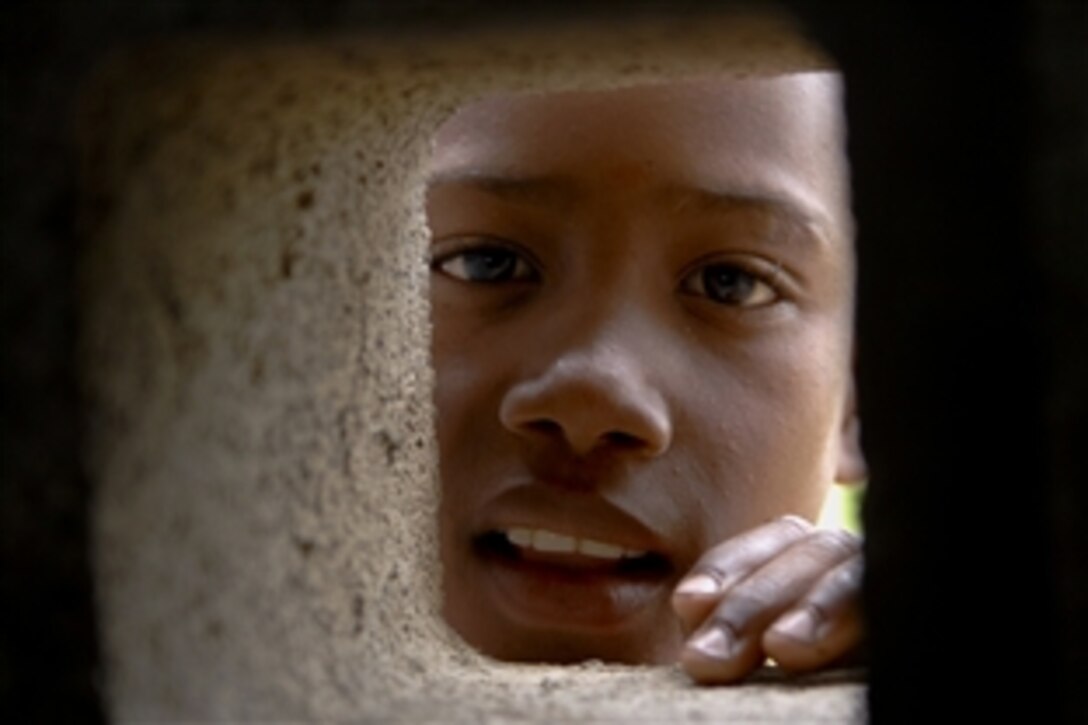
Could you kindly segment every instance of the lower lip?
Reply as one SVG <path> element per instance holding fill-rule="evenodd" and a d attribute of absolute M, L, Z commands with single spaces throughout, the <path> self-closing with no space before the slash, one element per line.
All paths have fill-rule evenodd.
<path fill-rule="evenodd" d="M 560 631 L 577 631 L 589 633 L 601 633 L 618 631 L 633 625 L 644 616 L 653 614 L 667 598 L 668 582 L 666 575 L 628 575 L 606 569 L 582 570 L 521 560 L 487 556 L 481 559 L 486 573 L 485 585 L 507 616 L 523 625 Z"/>

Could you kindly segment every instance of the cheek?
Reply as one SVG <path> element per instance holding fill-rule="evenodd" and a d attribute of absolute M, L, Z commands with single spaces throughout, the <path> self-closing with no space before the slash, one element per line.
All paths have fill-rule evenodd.
<path fill-rule="evenodd" d="M 435 372 L 435 402 L 439 437 L 443 446 L 455 431 L 472 419 L 472 409 L 478 405 L 480 381 L 488 375 L 489 361 L 486 356 L 471 353 L 473 331 L 467 321 L 473 318 L 447 300 L 450 295 L 434 293 L 432 297 L 432 332 L 431 359 Z"/>
<path fill-rule="evenodd" d="M 438 434 L 440 475 L 446 498 L 453 504 L 442 503 L 447 510 L 470 508 L 486 494 L 490 482 L 502 479 L 511 458 L 510 437 L 505 433 L 498 415 L 502 397 L 510 376 L 510 363 L 502 356 L 502 346 L 474 344 L 464 337 L 448 337 L 444 340 L 436 337 L 434 349 L 436 429 Z"/>
<path fill-rule="evenodd" d="M 489 368 L 483 361 L 463 355 L 453 356 L 437 354 L 435 358 L 436 372 L 435 404 L 443 476 L 456 467 L 446 464 L 454 456 L 470 454 L 475 443 L 486 439 L 485 432 L 487 427 L 497 421 L 497 398 L 489 393 Z"/>
<path fill-rule="evenodd" d="M 496 418 L 491 402 L 480 384 L 483 373 L 475 360 L 438 354 L 435 358 L 436 368 L 436 386 L 435 393 L 436 425 L 439 447 L 439 475 L 441 486 L 439 509 L 439 531 L 444 573 L 456 582 L 472 576 L 470 562 L 463 544 L 467 539 L 474 514 L 487 494 L 486 483 L 497 478 L 493 468 L 496 458 L 494 450 L 501 438 L 489 426 Z M 474 608 L 465 604 L 466 593 L 461 585 L 446 588 L 458 594 L 446 600 L 446 607 Z M 464 611 L 454 615 L 452 621 L 460 621 Z"/>
<path fill-rule="evenodd" d="M 685 459 L 693 480 L 701 481 L 695 498 L 710 539 L 720 540 L 789 512 L 814 518 L 833 476 L 831 451 L 838 419 L 837 399 L 841 376 L 819 351 L 811 349 L 804 354 L 790 354 L 790 349 L 769 349 L 758 355 L 723 362 L 720 358 L 702 368 L 701 384 L 680 393 L 684 402 L 681 422 L 686 433 L 675 453 Z"/>

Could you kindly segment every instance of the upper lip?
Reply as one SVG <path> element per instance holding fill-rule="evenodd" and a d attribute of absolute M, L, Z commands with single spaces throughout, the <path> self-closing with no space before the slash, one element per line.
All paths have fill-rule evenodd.
<path fill-rule="evenodd" d="M 576 492 L 556 486 L 541 484 L 529 484 L 510 489 L 499 495 L 486 506 L 475 532 L 478 536 L 493 531 L 505 531 L 517 527 L 545 530 L 580 539 L 588 539 L 617 545 L 629 550 L 650 552 L 667 556 L 662 539 L 648 523 L 593 491 Z"/>

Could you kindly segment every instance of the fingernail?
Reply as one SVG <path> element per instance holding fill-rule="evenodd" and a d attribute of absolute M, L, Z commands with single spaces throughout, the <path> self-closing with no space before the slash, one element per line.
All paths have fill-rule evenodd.
<path fill-rule="evenodd" d="M 688 641 L 688 647 L 697 651 L 704 656 L 711 659 L 722 660 L 729 659 L 735 646 L 735 641 L 732 633 L 726 626 L 712 625 L 694 636 Z"/>
<path fill-rule="evenodd" d="M 811 610 L 806 608 L 792 611 L 781 618 L 772 626 L 773 630 L 781 634 L 802 642 L 814 642 L 816 638 L 816 632 L 818 625 L 816 618 Z"/>
<path fill-rule="evenodd" d="M 718 592 L 720 587 L 718 580 L 706 574 L 697 574 L 683 580 L 676 588 L 675 594 L 683 596 L 706 596 L 714 594 Z"/>

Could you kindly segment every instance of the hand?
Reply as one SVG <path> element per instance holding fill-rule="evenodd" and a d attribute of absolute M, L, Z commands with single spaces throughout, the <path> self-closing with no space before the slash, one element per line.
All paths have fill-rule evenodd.
<path fill-rule="evenodd" d="M 786 516 L 729 540 L 705 553 L 673 592 L 672 605 L 688 638 L 681 653 L 681 667 L 699 683 L 729 683 L 747 676 L 769 656 L 788 671 L 807 671 L 833 664 L 856 652 L 863 636 L 859 600 L 863 564 L 860 539 L 849 532 L 818 529 L 800 517 Z"/>

